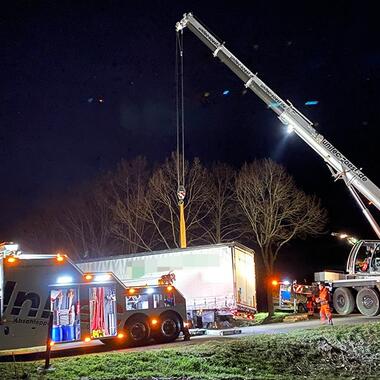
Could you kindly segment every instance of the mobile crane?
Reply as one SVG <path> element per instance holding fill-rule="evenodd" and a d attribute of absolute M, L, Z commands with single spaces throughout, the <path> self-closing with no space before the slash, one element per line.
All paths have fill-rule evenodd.
<path fill-rule="evenodd" d="M 234 73 L 243 81 L 246 88 L 252 90 L 267 106 L 275 112 L 280 120 L 289 131 L 293 131 L 318 154 L 325 161 L 335 180 L 342 179 L 373 229 L 376 235 L 380 240 L 380 227 L 368 209 L 363 198 L 380 210 L 380 189 L 356 166 L 349 160 L 314 128 L 312 122 L 288 101 L 286 102 L 282 99 L 254 73 L 250 70 L 233 54 L 226 47 L 223 42 L 219 40 L 202 24 L 190 13 L 186 13 L 176 25 L 176 32 L 181 34 L 186 27 L 192 32 L 211 50 L 214 57 L 219 59 Z M 322 272 L 317 275 L 318 279 L 329 281 L 333 293 L 333 299 L 334 307 L 338 313 L 345 315 L 350 314 L 356 306 L 362 314 L 369 316 L 377 315 L 380 311 L 380 241 L 374 240 L 370 241 L 358 241 L 351 250 L 347 263 L 346 270 L 347 274 L 339 274 L 328 272 Z"/>

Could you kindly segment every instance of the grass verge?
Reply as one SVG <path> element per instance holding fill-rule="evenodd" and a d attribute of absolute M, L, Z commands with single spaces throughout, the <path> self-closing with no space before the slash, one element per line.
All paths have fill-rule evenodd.
<path fill-rule="evenodd" d="M 275 312 L 273 316 L 269 319 L 267 319 L 269 313 L 265 312 L 259 312 L 261 313 L 256 313 L 254 319 L 250 321 L 245 319 L 239 320 L 235 320 L 235 325 L 239 327 L 253 326 L 257 325 L 282 322 L 286 316 L 292 315 L 292 313 L 286 312 Z"/>
<path fill-rule="evenodd" d="M 262 312 L 264 313 L 258 313 L 255 315 L 255 319 L 257 323 L 257 324 L 270 323 L 275 323 L 282 322 L 286 316 L 292 315 L 292 313 L 286 312 L 275 312 L 273 316 L 268 320 L 267 317 L 268 317 L 268 313 Z"/>
<path fill-rule="evenodd" d="M 37 373 L 37 367 L 42 365 L 42 362 L 30 363 L 0 363 L 0 378 L 6 380 L 21 378 L 41 380 L 119 380 L 142 379 L 297 379 L 333 379 L 338 378 L 361 379 L 380 379 L 380 323 L 372 323 L 355 326 L 325 327 L 286 334 L 272 335 L 262 335 L 219 342 L 210 342 L 199 345 L 183 346 L 178 348 L 137 352 L 118 352 L 88 355 L 52 360 L 55 371 L 42 375 Z"/>

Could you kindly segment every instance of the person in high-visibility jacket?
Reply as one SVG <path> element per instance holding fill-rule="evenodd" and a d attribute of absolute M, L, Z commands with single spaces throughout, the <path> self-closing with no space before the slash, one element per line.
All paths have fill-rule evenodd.
<path fill-rule="evenodd" d="M 307 297 L 307 301 L 306 305 L 308 313 L 308 316 L 313 316 L 314 314 L 314 310 L 315 296 L 313 295 L 308 295 Z"/>
<path fill-rule="evenodd" d="M 324 282 L 320 282 L 319 285 L 319 296 L 316 300 L 320 305 L 320 318 L 322 323 L 323 323 L 327 320 L 329 325 L 333 325 L 331 309 L 330 308 L 329 301 L 330 297 L 330 293 Z"/>

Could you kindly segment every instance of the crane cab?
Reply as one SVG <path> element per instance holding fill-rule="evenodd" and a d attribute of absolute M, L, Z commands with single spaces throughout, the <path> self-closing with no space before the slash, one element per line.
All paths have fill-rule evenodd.
<path fill-rule="evenodd" d="M 364 278 L 370 276 L 380 276 L 380 241 L 376 240 L 359 240 L 353 247 L 350 253 L 347 261 L 347 265 L 346 270 L 349 276 L 354 276 L 357 278 Z"/>

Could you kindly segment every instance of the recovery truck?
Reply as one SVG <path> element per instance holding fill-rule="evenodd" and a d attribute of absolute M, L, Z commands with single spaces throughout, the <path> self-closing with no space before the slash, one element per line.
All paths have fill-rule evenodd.
<path fill-rule="evenodd" d="M 104 344 L 133 346 L 146 344 L 152 338 L 158 342 L 169 342 L 177 339 L 181 331 L 188 338 L 186 323 L 186 305 L 184 297 L 174 286 L 161 285 L 137 287 L 126 286 L 112 272 L 82 272 L 66 255 L 13 253 L 0 253 L 0 351 L 39 346 L 43 346 L 47 343 L 49 321 L 52 312 L 52 329 L 50 333 L 51 344 L 80 341 L 89 342 L 94 339 L 100 339 Z"/>
<path fill-rule="evenodd" d="M 313 127 L 313 123 L 288 101 L 286 102 L 282 99 L 253 72 L 249 69 L 219 40 L 202 24 L 190 13 L 186 13 L 176 25 L 176 32 L 181 34 L 186 27 L 191 31 L 212 51 L 212 55 L 218 58 L 235 74 L 243 81 L 245 88 L 252 90 L 278 117 L 288 131 L 296 134 L 318 154 L 325 161 L 335 180 L 342 179 L 373 229 L 380 240 L 380 227 L 368 209 L 365 202 L 373 205 L 380 211 L 380 189 L 356 166 Z M 380 241 L 375 240 L 369 241 L 364 240 L 356 243 L 349 255 L 345 274 L 323 272 L 316 274 L 315 280 L 323 280 L 328 282 L 333 293 L 333 304 L 336 311 L 341 314 L 346 315 L 351 313 L 356 306 L 363 315 L 372 316 L 379 314 L 380 310 Z"/>

